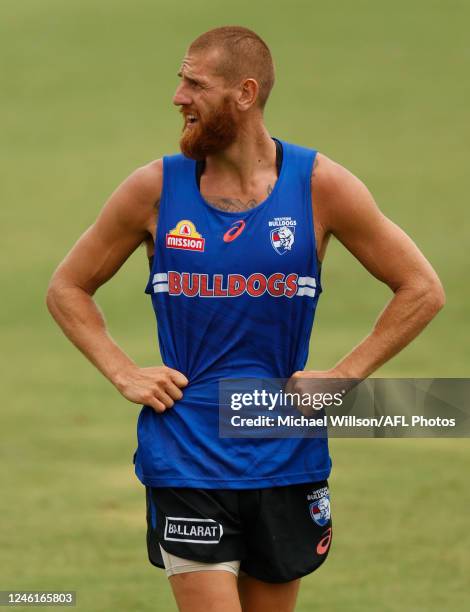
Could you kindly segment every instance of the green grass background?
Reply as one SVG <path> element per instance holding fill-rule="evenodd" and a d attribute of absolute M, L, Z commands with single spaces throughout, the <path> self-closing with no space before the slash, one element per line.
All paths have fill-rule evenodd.
<path fill-rule="evenodd" d="M 469 371 L 468 252 L 469 243 L 468 176 L 470 43 L 468 35 L 470 4 L 464 1 L 398 0 L 392 3 L 364 0 L 267 2 L 257 1 L 178 3 L 166 1 L 3 0 L 0 10 L 1 80 L 0 139 L 2 249 L 1 266 L 2 399 L 0 441 L 0 589 L 75 589 L 78 593 L 78 609 L 85 611 L 175 611 L 166 577 L 146 561 L 143 489 L 131 473 L 138 406 L 129 404 L 71 347 L 52 322 L 43 304 L 46 286 L 53 269 L 96 214 L 106 197 L 135 167 L 176 149 L 182 120 L 171 104 L 179 62 L 189 41 L 204 30 L 229 22 L 255 28 L 270 44 L 277 64 L 277 82 L 265 119 L 272 134 L 320 150 L 349 168 L 367 183 L 384 212 L 409 232 L 441 274 L 449 304 L 419 339 L 378 373 L 383 376 L 466 377 Z M 297 610 L 415 612 L 468 610 L 470 569 L 468 440 L 377 440 L 332 440 L 335 541 L 328 563 L 303 582 Z M 324 288 L 311 345 L 310 368 L 328 368 L 369 330 L 389 294 L 338 243 L 331 244 L 324 267 Z M 144 250 L 139 248 L 116 279 L 97 294 L 115 338 L 142 365 L 158 364 L 153 315 L 143 290 L 147 276 Z"/>

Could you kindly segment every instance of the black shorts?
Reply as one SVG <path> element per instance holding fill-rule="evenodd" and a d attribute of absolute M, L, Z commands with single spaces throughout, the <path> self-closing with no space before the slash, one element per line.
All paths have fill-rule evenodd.
<path fill-rule="evenodd" d="M 306 575 L 317 569 L 327 557 L 332 537 L 332 530 L 328 481 L 250 490 L 215 490 L 184 488 L 146 488 L 147 508 L 147 548 L 150 562 L 159 567 L 164 567 L 159 545 L 167 552 L 182 558 L 205 563 L 215 563 L 237 560 L 241 561 L 240 570 L 257 579 L 274 583 L 286 582 Z"/>

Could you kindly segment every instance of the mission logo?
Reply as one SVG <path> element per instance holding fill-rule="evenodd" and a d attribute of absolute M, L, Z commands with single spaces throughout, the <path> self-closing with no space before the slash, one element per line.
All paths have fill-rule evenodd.
<path fill-rule="evenodd" d="M 182 220 L 177 223 L 176 227 L 166 234 L 166 247 L 169 248 L 200 252 L 204 252 L 205 239 L 196 230 L 196 228 L 193 222 L 189 220 Z"/>

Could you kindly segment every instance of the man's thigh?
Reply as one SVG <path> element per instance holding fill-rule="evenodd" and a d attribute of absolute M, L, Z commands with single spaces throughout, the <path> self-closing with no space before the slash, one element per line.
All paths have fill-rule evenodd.
<path fill-rule="evenodd" d="M 237 586 L 237 576 L 229 571 L 215 571 L 192 571 L 172 575 L 169 579 L 172 590 L 180 612 L 242 612 Z"/>
<path fill-rule="evenodd" d="M 238 584 L 239 596 L 243 612 L 294 612 L 298 593 L 300 585 L 300 579 L 295 580 L 285 583 L 272 584 L 261 581 L 242 573 L 239 577 Z"/>
<path fill-rule="evenodd" d="M 294 612 L 300 583 L 300 579 L 286 583 L 278 584 L 266 583 L 250 577 L 245 574 L 238 577 L 238 586 L 235 574 L 224 571 L 197 571 L 172 575 L 169 580 L 180 612 L 245 612 Z"/>

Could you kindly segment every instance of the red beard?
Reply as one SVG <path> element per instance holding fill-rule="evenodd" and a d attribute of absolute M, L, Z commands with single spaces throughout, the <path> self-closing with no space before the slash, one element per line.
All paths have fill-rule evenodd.
<path fill-rule="evenodd" d="M 215 154 L 226 149 L 236 140 L 237 130 L 236 118 L 229 98 L 224 98 L 219 108 L 213 110 L 209 116 L 203 120 L 200 116 L 198 121 L 190 127 L 185 126 L 183 129 L 183 134 L 180 140 L 180 147 L 183 154 L 187 157 L 197 160 L 204 160 L 207 156 Z M 184 114 L 189 114 L 182 107 L 181 112 Z"/>

